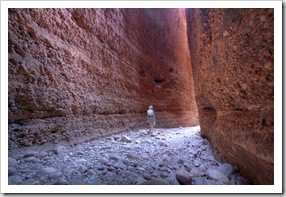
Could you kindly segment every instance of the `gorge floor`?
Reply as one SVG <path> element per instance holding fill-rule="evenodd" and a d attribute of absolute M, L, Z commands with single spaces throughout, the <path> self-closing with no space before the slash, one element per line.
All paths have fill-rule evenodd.
<path fill-rule="evenodd" d="M 71 146 L 60 146 L 49 150 L 41 151 L 27 151 L 21 154 L 9 156 L 8 165 L 8 183 L 11 185 L 114 185 L 131 185 L 135 184 L 160 185 L 185 185 L 189 184 L 196 185 L 247 185 L 252 183 L 240 175 L 239 167 L 226 163 L 222 163 L 215 157 L 208 140 L 201 137 L 200 132 L 200 126 L 194 127 L 185 127 L 165 129 L 160 128 L 156 128 L 150 133 L 146 130 L 131 131 L 113 135 Z"/>

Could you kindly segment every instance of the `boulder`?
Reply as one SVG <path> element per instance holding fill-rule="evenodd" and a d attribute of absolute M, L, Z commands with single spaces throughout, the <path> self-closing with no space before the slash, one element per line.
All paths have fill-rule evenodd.
<path fill-rule="evenodd" d="M 132 142 L 131 138 L 127 137 L 128 136 L 124 136 L 120 138 L 122 139 L 119 141 L 123 142 L 130 143 Z"/>
<path fill-rule="evenodd" d="M 224 184 L 228 184 L 229 182 L 229 178 L 225 175 L 219 171 L 214 169 L 208 169 L 206 172 L 207 177 L 211 178 L 212 179 L 223 183 Z"/>
<path fill-rule="evenodd" d="M 184 185 L 192 185 L 192 177 L 189 172 L 183 169 L 180 169 L 176 171 L 176 177 L 178 180 L 178 181 Z"/>
<path fill-rule="evenodd" d="M 232 165 L 228 163 L 226 163 L 221 165 L 220 165 L 217 170 L 221 172 L 227 176 L 227 177 L 233 173 L 234 171 L 234 169 Z"/>

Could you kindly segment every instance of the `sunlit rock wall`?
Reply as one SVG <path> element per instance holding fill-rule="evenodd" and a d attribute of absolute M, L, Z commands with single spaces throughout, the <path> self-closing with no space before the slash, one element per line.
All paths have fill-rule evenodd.
<path fill-rule="evenodd" d="M 153 105 L 157 116 L 157 127 L 166 127 L 190 126 L 198 124 L 197 109 L 194 95 L 192 74 L 190 62 L 190 55 L 187 41 L 185 11 L 178 9 L 9 9 L 9 71 L 8 75 L 9 85 L 9 149 L 14 149 L 42 145 L 50 145 L 64 143 L 72 144 L 120 132 L 146 127 L 146 110 L 149 105 Z"/>
<path fill-rule="evenodd" d="M 188 34 L 196 97 L 198 107 L 201 130 L 201 134 L 209 139 L 217 153 L 225 160 L 238 165 L 245 176 L 257 184 L 274 184 L 274 88 L 274 41 L 274 22 L 273 9 L 187 9 L 186 13 L 188 28 Z"/>

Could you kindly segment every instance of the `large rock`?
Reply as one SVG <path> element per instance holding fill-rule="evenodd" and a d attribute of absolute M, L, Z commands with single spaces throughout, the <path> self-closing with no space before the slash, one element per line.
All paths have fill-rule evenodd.
<path fill-rule="evenodd" d="M 8 54 L 9 62 L 8 70 L 9 90 L 9 150 L 30 146 L 63 143 L 72 144 L 132 129 L 146 127 L 146 111 L 149 105 L 154 105 L 158 127 L 194 126 L 198 124 L 197 109 L 194 94 L 191 64 L 186 32 L 185 14 L 183 9 L 9 9 L 9 20 L 8 24 L 9 40 Z"/>
<path fill-rule="evenodd" d="M 200 170 L 198 168 L 194 167 L 193 167 L 190 172 L 190 174 L 191 174 L 196 177 L 197 176 L 199 176 L 200 172 Z"/>
<path fill-rule="evenodd" d="M 224 184 L 228 184 L 229 182 L 229 178 L 219 171 L 214 169 L 208 169 L 206 172 L 207 177 L 211 178 L 211 179 L 215 180 Z"/>
<path fill-rule="evenodd" d="M 141 176 L 139 176 L 134 180 L 134 184 L 138 185 L 145 184 L 146 183 L 146 179 L 144 177 L 140 175 Z M 150 177 L 150 179 L 151 179 L 151 178 Z"/>
<path fill-rule="evenodd" d="M 120 141 L 122 142 L 131 143 L 133 141 L 127 136 L 123 136 Z"/>
<path fill-rule="evenodd" d="M 32 156 L 30 157 L 24 158 L 23 161 L 28 162 L 37 163 L 40 161 L 38 159 Z"/>
<path fill-rule="evenodd" d="M 8 184 L 11 185 L 17 185 L 23 182 L 23 180 L 21 176 L 17 175 L 12 175 L 14 176 L 9 176 L 8 179 Z"/>
<path fill-rule="evenodd" d="M 38 175 L 41 176 L 45 176 L 52 177 L 59 172 L 58 171 L 56 168 L 50 167 L 45 167 L 43 168 L 38 171 Z"/>
<path fill-rule="evenodd" d="M 225 164 L 220 165 L 217 170 L 221 172 L 227 176 L 227 177 L 234 172 L 234 169 L 232 165 L 228 163 L 223 163 Z"/>
<path fill-rule="evenodd" d="M 60 147 L 56 147 L 54 150 L 55 153 L 58 154 L 63 155 L 61 154 L 65 154 L 69 151 L 68 150 L 65 146 L 58 146 Z"/>
<path fill-rule="evenodd" d="M 14 166 L 18 164 L 18 161 L 16 159 L 9 157 L 8 158 L 8 166 Z"/>
<path fill-rule="evenodd" d="M 38 152 L 29 150 L 28 151 L 24 153 L 23 158 L 29 158 L 27 157 L 37 156 L 38 154 Z"/>
<path fill-rule="evenodd" d="M 186 13 L 188 32 L 188 37 L 194 80 L 195 93 L 199 112 L 199 116 L 202 136 L 208 138 L 216 152 L 220 155 L 221 159 L 229 163 L 235 164 L 239 166 L 242 174 L 256 184 L 274 184 L 274 9 L 186 9 Z"/>
<path fill-rule="evenodd" d="M 181 183 L 185 185 L 192 185 L 192 178 L 191 174 L 187 171 L 183 169 L 180 169 L 176 171 L 176 177 L 180 183 Z"/>
<path fill-rule="evenodd" d="M 126 156 L 127 158 L 132 159 L 139 159 L 140 158 L 139 154 L 132 153 L 128 153 Z"/>
<path fill-rule="evenodd" d="M 9 167 L 8 170 L 8 176 L 12 176 L 17 174 L 17 170 L 13 167 Z"/>

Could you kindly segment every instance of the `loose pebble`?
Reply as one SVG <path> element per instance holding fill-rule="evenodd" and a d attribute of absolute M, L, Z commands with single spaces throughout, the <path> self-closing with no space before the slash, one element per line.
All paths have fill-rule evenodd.
<path fill-rule="evenodd" d="M 134 184 L 143 185 L 177 185 L 181 184 L 206 185 L 221 185 L 225 184 L 238 185 L 248 185 L 252 183 L 240 175 L 238 166 L 233 166 L 228 163 L 221 163 L 213 153 L 209 142 L 201 137 L 199 127 L 181 127 L 177 128 L 164 129 L 156 128 L 150 134 L 147 130 L 131 131 L 125 132 L 124 135 L 115 134 L 107 137 L 71 146 L 59 146 L 50 150 L 29 150 L 23 153 L 9 156 L 8 161 L 8 181 L 10 185 L 115 185 L 130 185 Z"/>

